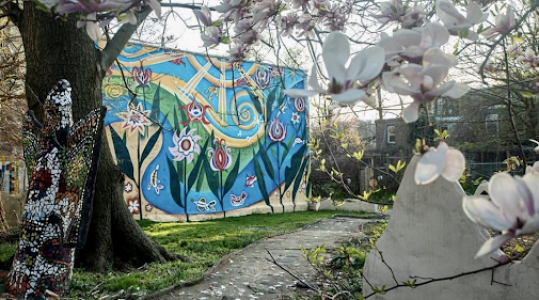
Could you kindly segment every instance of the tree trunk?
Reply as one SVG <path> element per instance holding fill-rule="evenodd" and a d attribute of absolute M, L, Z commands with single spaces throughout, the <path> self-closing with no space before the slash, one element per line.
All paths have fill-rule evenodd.
<path fill-rule="evenodd" d="M 76 27 L 75 21 L 66 21 L 54 20 L 51 15 L 36 8 L 33 2 L 26 2 L 23 13 L 18 24 L 24 43 L 27 67 L 26 84 L 26 92 L 29 109 L 34 110 L 38 119 L 42 120 L 43 112 L 42 104 L 51 88 L 59 79 L 66 79 L 72 84 L 73 116 L 75 121 L 84 116 L 92 110 L 102 105 L 102 86 L 103 72 L 99 66 L 100 53 L 84 30 Z M 164 262 L 176 258 L 145 234 L 133 219 L 123 200 L 123 176 L 119 168 L 114 164 L 107 140 L 103 135 L 101 154 L 96 183 L 92 218 L 86 246 L 78 252 L 76 257 L 82 267 L 91 271 L 101 271 L 111 265 L 118 268 L 137 267 L 150 262 Z"/>

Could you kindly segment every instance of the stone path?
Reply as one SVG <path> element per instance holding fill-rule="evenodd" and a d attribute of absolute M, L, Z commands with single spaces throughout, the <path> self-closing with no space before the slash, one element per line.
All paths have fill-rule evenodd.
<path fill-rule="evenodd" d="M 261 240 L 223 259 L 220 264 L 210 271 L 201 283 L 192 286 L 182 287 L 172 287 L 147 297 L 144 299 L 175 300 L 221 300 L 282 299 L 287 295 L 292 295 L 298 291 L 307 292 L 306 288 L 299 287 L 296 279 L 268 260 L 270 258 L 268 250 L 278 263 L 284 266 L 307 283 L 315 283 L 316 273 L 302 254 L 300 245 L 307 249 L 325 244 L 326 249 L 330 249 L 352 238 L 361 238 L 363 225 L 374 220 L 344 217 L 335 217 L 331 219 L 322 220 L 308 225 L 297 231 Z"/>

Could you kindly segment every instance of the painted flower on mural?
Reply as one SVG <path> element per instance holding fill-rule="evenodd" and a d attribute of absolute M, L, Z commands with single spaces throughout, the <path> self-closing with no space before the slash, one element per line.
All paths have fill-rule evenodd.
<path fill-rule="evenodd" d="M 271 141 L 275 141 L 279 142 L 284 140 L 286 137 L 286 127 L 283 122 L 282 122 L 277 119 L 273 119 L 270 124 L 268 130 L 268 135 Z"/>
<path fill-rule="evenodd" d="M 429 184 L 436 180 L 440 175 L 449 181 L 458 181 L 465 169 L 465 159 L 463 154 L 458 150 L 448 146 L 445 142 L 441 141 L 437 149 L 434 147 L 430 147 L 428 151 L 422 155 L 418 163 L 414 177 L 416 184 L 421 185 Z"/>
<path fill-rule="evenodd" d="M 195 96 L 193 101 L 186 105 L 180 105 L 179 108 L 180 110 L 184 110 L 187 117 L 186 121 L 182 122 L 182 125 L 187 126 L 191 122 L 200 122 L 206 125 L 210 124 L 206 117 L 206 113 L 207 109 L 212 108 L 208 105 L 203 105 L 197 101 Z"/>
<path fill-rule="evenodd" d="M 149 110 L 144 111 L 141 103 L 138 103 L 134 109 L 133 107 L 129 108 L 127 112 L 121 112 L 116 114 L 125 121 L 124 122 L 121 129 L 129 129 L 127 133 L 131 134 L 137 130 L 140 135 L 144 135 L 144 130 L 145 126 L 152 124 L 148 118 L 149 113 L 150 114 Z"/>
<path fill-rule="evenodd" d="M 140 68 L 138 67 L 133 67 L 131 73 L 137 84 L 137 87 L 142 87 L 149 86 L 151 79 L 152 75 L 152 71 L 151 68 L 147 67 L 145 68 L 143 65 L 143 60 L 141 60 L 140 63 Z"/>
<path fill-rule="evenodd" d="M 197 143 L 202 137 L 193 134 L 197 129 L 191 129 L 188 133 L 187 130 L 188 127 L 184 127 L 179 135 L 175 133 L 173 137 L 174 146 L 169 148 L 170 153 L 174 156 L 174 161 L 181 161 L 185 159 L 187 160 L 187 163 L 191 163 L 194 157 L 194 153 L 200 154 L 201 149 Z"/>
<path fill-rule="evenodd" d="M 385 62 L 385 53 L 383 48 L 378 46 L 372 46 L 361 51 L 353 57 L 349 64 L 350 52 L 350 48 L 348 37 L 340 32 L 334 31 L 328 35 L 323 45 L 322 54 L 327 73 L 327 77 L 331 80 L 327 83 L 327 88 L 323 88 L 318 81 L 317 76 L 316 63 L 312 68 L 309 80 L 309 84 L 313 90 L 295 89 L 288 89 L 284 92 L 292 97 L 307 97 L 320 94 L 330 95 L 333 100 L 342 104 L 351 104 L 367 97 L 366 92 L 361 88 L 362 84 L 367 82 L 378 76 Z"/>
<path fill-rule="evenodd" d="M 304 112 L 306 107 L 305 102 L 305 98 L 301 97 L 297 97 L 299 98 L 292 98 L 292 100 L 294 104 L 294 106 L 297 112 Z"/>
<path fill-rule="evenodd" d="M 132 199 L 128 199 L 127 204 L 129 210 L 131 214 L 138 214 L 139 212 L 139 205 L 137 197 Z"/>
<path fill-rule="evenodd" d="M 268 88 L 273 80 L 273 75 L 269 69 L 265 68 L 259 68 L 255 74 L 254 79 L 259 88 L 263 89 Z"/>
<path fill-rule="evenodd" d="M 473 222 L 490 229 L 501 232 L 501 235 L 492 238 L 483 244 L 476 255 L 476 258 L 487 255 L 495 251 L 512 238 L 523 235 L 531 234 L 539 229 L 539 174 L 533 173 L 526 174 L 522 177 L 518 176 L 513 177 L 506 173 L 498 173 L 493 175 L 488 185 L 488 196 L 482 195 L 467 196 L 463 198 L 463 208 L 465 213 Z"/>
<path fill-rule="evenodd" d="M 124 186 L 124 191 L 128 193 L 132 191 L 133 189 L 132 185 L 130 184 L 132 183 L 126 183 Z"/>
<path fill-rule="evenodd" d="M 300 117 L 298 113 L 297 112 L 293 112 L 295 113 L 292 113 L 291 122 L 295 124 L 299 124 L 300 122 Z"/>
<path fill-rule="evenodd" d="M 210 166 L 213 171 L 219 171 L 221 172 L 229 168 L 232 164 L 232 157 L 230 153 L 230 149 L 226 145 L 224 139 L 220 139 L 216 138 L 214 142 L 215 147 L 208 150 L 208 154 L 211 158 L 210 162 Z"/>
<path fill-rule="evenodd" d="M 147 204 L 145 207 L 146 211 L 150 212 L 153 208 L 150 204 Z"/>

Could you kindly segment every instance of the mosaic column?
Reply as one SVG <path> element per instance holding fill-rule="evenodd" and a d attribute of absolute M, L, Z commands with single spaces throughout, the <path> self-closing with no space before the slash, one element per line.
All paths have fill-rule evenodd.
<path fill-rule="evenodd" d="M 90 218 L 99 150 L 100 135 L 106 108 L 100 108 L 93 111 L 73 126 L 71 88 L 68 81 L 62 80 L 57 83 L 49 94 L 44 105 L 44 124 L 37 121 L 32 111 L 26 113 L 25 117 L 23 146 L 29 181 L 29 188 L 22 219 L 20 240 L 11 271 L 8 277 L 8 291 L 19 298 L 30 299 L 46 299 L 47 295 L 61 295 L 66 293 L 69 287 L 74 261 L 75 248 L 83 245 Z"/>

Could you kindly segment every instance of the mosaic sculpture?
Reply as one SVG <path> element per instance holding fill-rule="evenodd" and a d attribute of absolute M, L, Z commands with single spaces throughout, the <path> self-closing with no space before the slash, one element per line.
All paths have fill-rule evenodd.
<path fill-rule="evenodd" d="M 73 126 L 72 113 L 71 88 L 68 81 L 62 80 L 57 83 L 49 94 L 44 105 L 44 124 L 39 124 L 32 111 L 26 112 L 24 128 L 24 153 L 29 179 L 29 189 L 22 219 L 20 240 L 11 271 L 8 277 L 8 289 L 10 293 L 24 299 L 46 299 L 47 295 L 61 295 L 67 292 L 73 268 L 75 249 L 84 244 L 91 214 L 93 193 L 99 150 L 100 134 L 106 109 L 102 108 L 93 111 Z"/>

